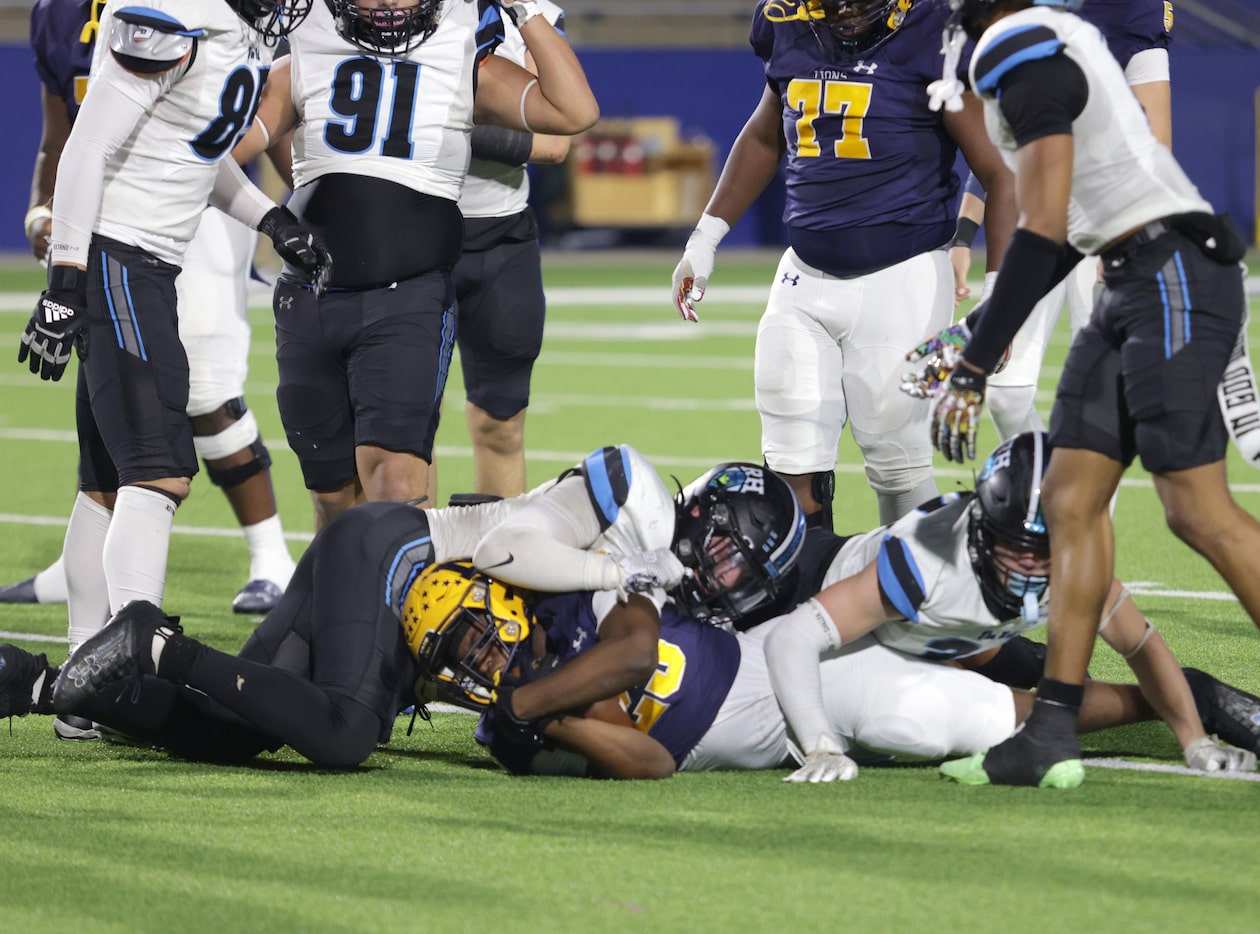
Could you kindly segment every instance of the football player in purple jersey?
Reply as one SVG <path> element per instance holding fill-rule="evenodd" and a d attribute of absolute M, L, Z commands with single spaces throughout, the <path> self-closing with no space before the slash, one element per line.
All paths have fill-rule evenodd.
<path fill-rule="evenodd" d="M 869 483 L 877 494 L 881 521 L 889 522 L 937 494 L 926 437 L 928 405 L 898 394 L 903 335 L 951 319 L 952 279 L 946 248 L 953 234 L 960 181 L 952 167 L 960 149 L 989 192 L 987 215 L 994 245 L 1003 243 L 1015 224 L 1011 178 L 985 134 L 979 102 L 969 96 L 958 110 L 935 112 L 925 91 L 940 77 L 942 10 L 929 0 L 761 0 L 752 16 L 751 41 L 765 72 L 767 86 L 726 161 L 719 183 L 673 275 L 674 301 L 679 314 L 692 322 L 711 275 L 718 243 L 784 164 L 787 180 L 784 219 L 790 246 L 779 263 L 755 344 L 755 393 L 762 424 L 762 451 L 768 465 L 788 480 L 814 523 L 829 527 L 838 439 L 847 422 L 863 455 Z M 1001 248 L 992 250 L 988 261 L 996 268 Z"/>

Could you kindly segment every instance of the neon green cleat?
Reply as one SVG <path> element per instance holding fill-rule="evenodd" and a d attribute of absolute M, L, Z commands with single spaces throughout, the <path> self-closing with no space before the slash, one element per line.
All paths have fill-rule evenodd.
<path fill-rule="evenodd" d="M 981 752 L 969 757 L 942 763 L 939 769 L 941 776 L 966 785 L 978 786 L 994 784 L 984 767 L 984 761 L 988 752 Z M 1078 757 L 1059 761 L 1049 768 L 1038 782 L 1037 787 L 1044 788 L 1069 789 L 1078 787 L 1084 782 L 1085 770 L 1082 762 Z"/>

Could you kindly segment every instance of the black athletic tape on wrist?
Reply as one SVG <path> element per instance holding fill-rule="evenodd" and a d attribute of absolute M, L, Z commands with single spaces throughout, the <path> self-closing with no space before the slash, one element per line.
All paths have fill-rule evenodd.
<path fill-rule="evenodd" d="M 948 246 L 952 247 L 965 247 L 970 249 L 979 230 L 979 223 L 966 217 L 960 217 L 958 220 L 955 235 Z"/>
<path fill-rule="evenodd" d="M 78 267 L 67 265 L 53 265 L 49 267 L 48 288 L 55 290 L 78 292 L 82 293 L 86 291 L 86 272 Z"/>

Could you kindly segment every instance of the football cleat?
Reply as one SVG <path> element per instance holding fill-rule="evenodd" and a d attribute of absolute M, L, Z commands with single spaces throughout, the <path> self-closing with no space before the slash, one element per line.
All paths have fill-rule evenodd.
<path fill-rule="evenodd" d="M 966 758 L 943 763 L 939 768 L 941 776 L 963 784 L 974 786 L 996 784 L 1026 784 L 1022 782 L 994 781 L 983 766 L 987 753 L 982 752 Z M 1085 771 L 1082 761 L 1078 758 L 1063 760 L 1049 767 L 1036 783 L 1036 787 L 1045 788 L 1068 789 L 1079 787 L 1084 781 Z"/>
<path fill-rule="evenodd" d="M 181 631 L 176 620 L 168 616 L 153 604 L 145 601 L 132 601 L 121 608 L 103 629 L 85 641 L 75 650 L 62 668 L 53 692 L 53 707 L 60 714 L 73 713 L 86 700 L 108 685 L 118 681 L 157 673 L 152 656 L 154 635 L 164 629 L 170 634 Z"/>
<path fill-rule="evenodd" d="M 56 678 L 56 669 L 49 667 L 45 654 L 35 655 L 10 644 L 1 644 L 0 649 L 0 718 L 21 717 L 31 712 L 42 713 L 50 712 L 44 703 L 38 703 L 34 697 L 36 682 L 47 673 L 52 673 L 52 678 L 45 677 L 40 692 L 41 702 L 46 697 L 51 681 Z"/>
<path fill-rule="evenodd" d="M 39 602 L 35 590 L 35 576 L 22 581 L 0 588 L 0 603 L 9 604 L 35 604 Z"/>
<path fill-rule="evenodd" d="M 97 740 L 101 738 L 101 732 L 97 729 L 97 725 L 87 718 L 67 714 L 56 717 L 53 722 L 54 733 L 58 739 L 69 741 L 82 741 Z"/>
<path fill-rule="evenodd" d="M 260 578 L 249 581 L 236 595 L 232 604 L 233 612 L 239 614 L 265 614 L 277 606 L 283 595 L 283 589 L 270 580 Z"/>
<path fill-rule="evenodd" d="M 1198 669 L 1182 668 L 1190 687 L 1205 731 L 1234 746 L 1260 754 L 1260 698 L 1225 683 Z"/>

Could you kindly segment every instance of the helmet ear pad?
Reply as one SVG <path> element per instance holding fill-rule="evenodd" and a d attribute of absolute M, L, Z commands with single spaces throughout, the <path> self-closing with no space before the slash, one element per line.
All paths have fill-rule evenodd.
<path fill-rule="evenodd" d="M 689 571 L 674 593 L 676 603 L 695 618 L 716 623 L 733 622 L 775 598 L 787 573 L 794 567 L 804 546 L 805 520 L 799 503 L 787 482 L 762 465 L 732 461 L 715 467 L 681 491 L 676 508 L 674 551 Z"/>

